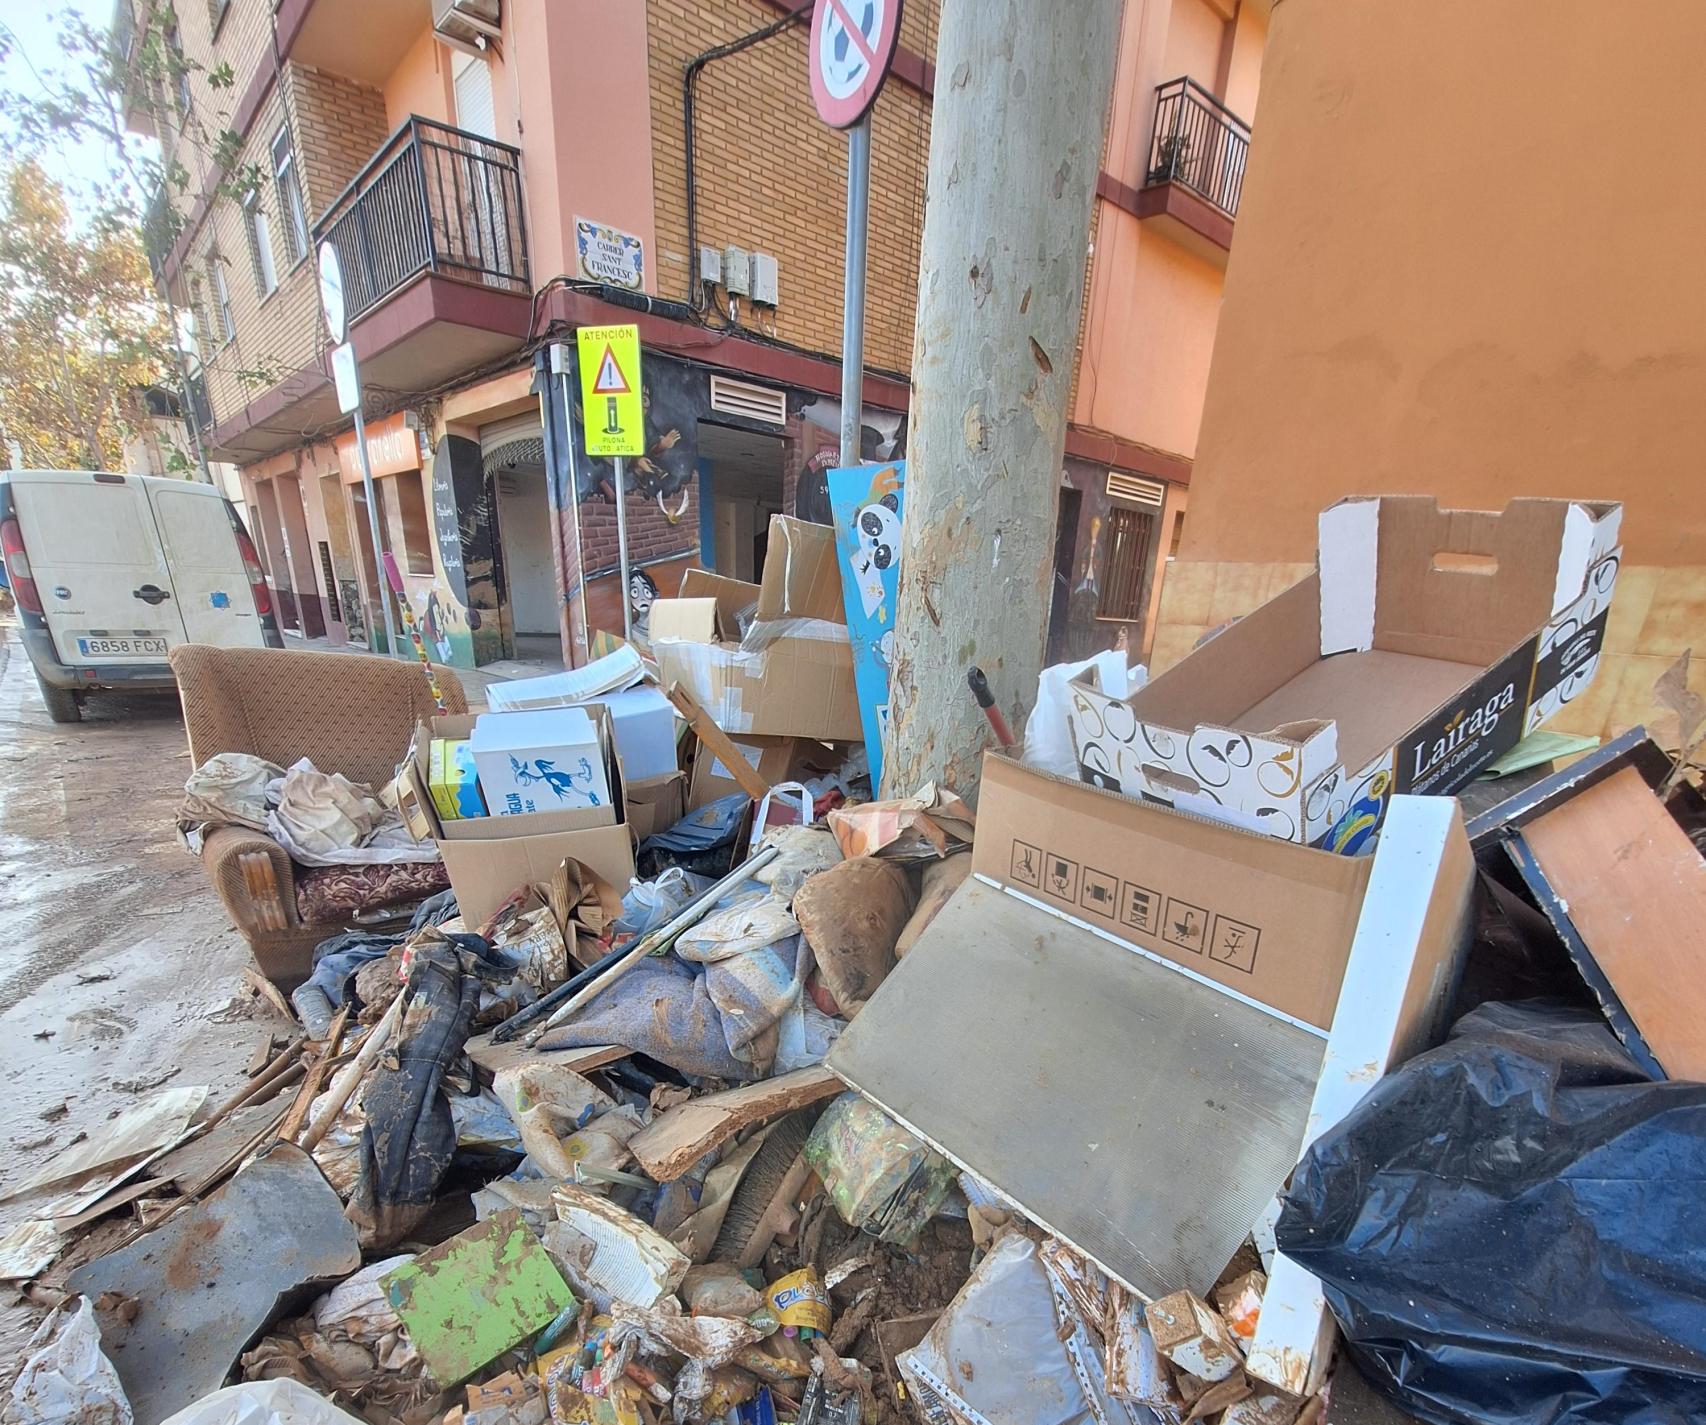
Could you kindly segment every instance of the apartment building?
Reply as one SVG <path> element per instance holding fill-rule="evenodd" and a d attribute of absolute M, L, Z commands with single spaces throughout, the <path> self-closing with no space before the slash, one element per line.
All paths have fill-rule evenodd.
<path fill-rule="evenodd" d="M 1337 0 L 1287 0 L 1275 6 L 1262 99 L 1264 129 L 1216 343 L 1185 535 L 1161 602 L 1156 664 L 1176 662 L 1207 630 L 1248 611 L 1313 567 L 1317 511 L 1350 493 L 1433 493 L 1447 508 L 1496 508 L 1521 495 L 1623 500 L 1624 553 L 1597 678 L 1547 726 L 1608 736 L 1645 722 L 1674 737 L 1675 719 L 1655 714 L 1653 684 L 1701 634 L 1706 615 L 1706 517 L 1695 493 L 1706 422 L 1698 375 L 1706 358 L 1706 290 L 1691 279 L 1706 188 L 1700 168 L 1639 137 L 1696 132 L 1702 100 L 1694 67 L 1706 41 L 1706 9 L 1688 0 L 1660 0 L 1644 8 L 1638 34 L 1617 7 L 1569 6 L 1569 23 L 1536 25 L 1516 7 L 1450 0 L 1423 7 L 1344 5 Z M 1627 99 L 1613 120 L 1582 99 L 1589 89 Z M 1706 693 L 1699 661 L 1692 682 Z"/>
<path fill-rule="evenodd" d="M 355 439 L 335 400 L 312 253 L 329 243 L 342 259 L 353 342 L 361 361 L 378 527 L 439 656 L 460 664 L 581 655 L 592 632 L 622 628 L 612 463 L 587 457 L 573 410 L 579 391 L 551 355 L 581 325 L 636 321 L 644 344 L 648 455 L 628 463 L 627 521 L 633 565 L 666 594 L 693 563 L 746 579 L 761 568 L 771 512 L 827 517 L 821 478 L 837 451 L 845 140 L 815 118 L 806 82 L 805 24 L 777 0 L 176 0 L 171 41 L 199 71 L 231 66 L 229 139 L 199 167 L 157 272 L 195 317 L 209 401 L 209 455 L 239 465 L 250 522 L 295 632 L 379 646 L 379 580 Z M 1129 0 L 1088 264 L 1085 334 L 1064 471 L 1056 639 L 1061 649 L 1148 644 L 1156 591 L 1186 502 L 1198 414 L 1243 170 L 1267 0 Z M 906 6 L 898 62 L 874 112 L 863 446 L 868 459 L 903 455 L 939 0 Z"/>

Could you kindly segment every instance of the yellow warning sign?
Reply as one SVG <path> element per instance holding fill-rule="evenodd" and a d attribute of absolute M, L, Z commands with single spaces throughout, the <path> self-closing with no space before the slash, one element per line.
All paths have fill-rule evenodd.
<path fill-rule="evenodd" d="M 645 452 L 641 390 L 640 351 L 637 325 L 582 327 L 577 332 L 577 350 L 582 398 L 582 417 L 586 451 L 591 456 L 638 456 Z"/>

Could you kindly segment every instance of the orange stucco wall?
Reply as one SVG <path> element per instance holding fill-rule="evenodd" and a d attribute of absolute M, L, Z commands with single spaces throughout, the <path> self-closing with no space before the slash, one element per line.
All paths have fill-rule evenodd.
<path fill-rule="evenodd" d="M 1608 666 L 1565 725 L 1606 730 L 1644 717 L 1653 679 L 1685 645 L 1706 646 L 1706 509 L 1695 495 L 1706 436 L 1706 288 L 1698 280 L 1698 235 L 1706 218 L 1706 173 L 1688 154 L 1706 110 L 1696 68 L 1706 44 L 1706 7 L 1693 0 L 1651 0 L 1634 28 L 1621 7 L 1562 0 L 1541 24 L 1530 7 L 1443 0 L 1424 6 L 1349 6 L 1341 0 L 1284 0 L 1273 9 L 1260 108 L 1215 349 L 1183 545 L 1164 589 L 1156 662 L 1177 657 L 1206 626 L 1245 610 L 1314 554 L 1317 509 L 1350 492 L 1427 491 L 1459 507 L 1496 507 L 1522 493 L 1623 499 L 1626 560 L 1607 638 Z"/>
<path fill-rule="evenodd" d="M 1694 60 L 1706 47 L 1706 8 L 1690 0 L 1654 0 L 1638 32 L 1613 8 L 1575 0 L 1545 26 L 1519 8 L 1455 0 L 1419 7 L 1350 7 L 1331 0 L 1285 0 L 1274 12 L 1262 96 L 1204 419 L 1184 556 L 1199 558 L 1309 558 L 1317 507 L 1350 491 L 1427 490 L 1460 502 L 1528 493 L 1623 497 L 1629 554 L 1642 563 L 1685 564 L 1706 556 L 1706 507 L 1678 497 L 1696 485 L 1706 438 L 1706 288 L 1698 280 L 1698 235 L 1706 218 L 1706 172 L 1675 144 L 1641 137 L 1697 133 L 1706 112 Z M 1622 95 L 1613 112 L 1583 99 L 1589 93 Z"/>
<path fill-rule="evenodd" d="M 423 27 L 419 35 L 399 61 L 383 85 L 388 128 L 393 129 L 412 114 L 445 122 L 454 122 L 453 97 L 450 76 L 451 53 L 438 42 L 429 27 Z"/>
<path fill-rule="evenodd" d="M 1075 422 L 1189 458 L 1195 451 L 1223 286 L 1223 271 L 1110 201 L 1099 200 L 1073 412 Z M 1187 74 L 1212 93 L 1223 91 L 1227 105 L 1247 121 L 1253 120 L 1268 18 L 1264 0 L 1169 0 L 1131 0 L 1125 7 L 1103 165 L 1109 175 L 1134 191 L 1144 185 L 1152 136 L 1156 86 Z"/>
<path fill-rule="evenodd" d="M 601 0 L 515 0 L 504 7 L 507 70 L 493 80 L 499 113 L 507 107 L 519 118 L 529 206 L 530 253 L 537 284 L 557 273 L 574 274 L 574 219 L 579 216 L 639 235 L 645 246 L 645 288 L 655 293 L 658 261 L 653 213 L 652 138 L 647 60 L 646 5 L 637 2 L 613 4 Z"/>

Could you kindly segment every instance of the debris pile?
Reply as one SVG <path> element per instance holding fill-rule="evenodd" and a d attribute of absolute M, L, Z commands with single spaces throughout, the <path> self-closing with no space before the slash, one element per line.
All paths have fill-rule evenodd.
<path fill-rule="evenodd" d="M 38 1170 L 27 1189 L 59 1194 L 0 1245 L 0 1260 L 47 1316 L 12 1387 L 7 1419 L 196 1424 L 242 1419 L 385 1425 L 1334 1425 L 1369 1386 L 1418 1419 L 1529 1425 L 1696 1418 L 1706 1409 L 1706 1245 L 1699 1224 L 1702 1040 L 1692 963 L 1706 895 L 1706 801 L 1639 729 L 1558 770 L 1538 721 L 1460 684 L 1521 633 L 1522 686 L 1543 699 L 1558 631 L 1609 590 L 1616 508 L 1538 502 L 1521 528 L 1570 528 L 1555 544 L 1501 543 L 1499 626 L 1437 677 L 1405 664 L 1404 688 L 1447 690 L 1439 726 L 1400 697 L 1374 717 L 1329 654 L 1398 676 L 1380 621 L 1429 620 L 1427 610 L 1372 601 L 1377 566 L 1435 549 L 1404 500 L 1324 516 L 1321 571 L 1250 618 L 1295 656 L 1294 683 L 1225 634 L 1152 683 L 1117 657 L 1044 673 L 1032 750 L 991 749 L 976 812 L 947 786 L 876 800 L 861 751 L 834 740 L 858 720 L 851 679 L 823 688 L 826 537 L 781 528 L 756 613 L 695 595 L 653 607 L 652 651 L 700 682 L 656 687 L 634 651 L 504 692 L 506 711 L 422 725 L 386 800 L 444 863 L 451 890 L 326 938 L 289 987 L 295 1031 L 257 1054 L 242 1088 L 209 1108 L 205 1089 L 172 1085 Z M 794 689 L 766 685 L 762 731 L 735 717 L 755 630 L 780 622 Z M 199 768 L 197 796 L 271 808 L 265 768 Z M 1439 740 L 1450 778 L 1418 785 Z"/>

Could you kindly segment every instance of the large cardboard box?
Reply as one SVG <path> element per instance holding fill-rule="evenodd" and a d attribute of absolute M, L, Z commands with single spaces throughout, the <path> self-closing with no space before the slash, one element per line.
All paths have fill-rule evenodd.
<path fill-rule="evenodd" d="M 1596 674 L 1619 563 L 1620 504 L 1514 499 L 1502 513 L 1442 510 L 1430 496 L 1387 496 L 1344 500 L 1320 515 L 1318 571 L 1221 632 L 1124 701 L 1105 696 L 1088 673 L 1074 685 L 1068 715 L 1083 780 L 1107 789 L 1150 798 L 1287 840 L 1350 854 L 1366 850 L 1393 793 L 1450 794 L 1585 689 Z"/>
<path fill-rule="evenodd" d="M 843 759 L 815 740 L 797 737 L 773 737 L 744 735 L 731 738 L 731 742 L 749 766 L 767 783 L 773 786 L 787 780 L 804 780 L 835 768 Z M 743 791 L 723 762 L 702 744 L 695 753 L 689 785 L 688 810 L 696 810 L 715 800 Z"/>
<path fill-rule="evenodd" d="M 566 856 L 579 860 L 617 888 L 625 891 L 635 872 L 632 837 L 627 821 L 622 769 L 607 710 L 597 705 L 587 710 L 598 730 L 610 800 L 606 805 L 510 816 L 444 821 L 438 817 L 428 790 L 430 746 L 434 737 L 467 738 L 476 722 L 474 716 L 442 716 L 418 725 L 411 754 L 394 785 L 405 825 L 417 840 L 433 839 L 444 861 L 465 924 L 472 927 L 484 920 L 523 882 L 547 879 Z"/>
<path fill-rule="evenodd" d="M 1330 1026 L 1369 876 L 1370 859 L 1338 856 L 1185 814 L 1028 768 L 1007 753 L 992 750 L 985 757 L 972 870 L 1098 932 L 1324 1031 Z"/>
<path fill-rule="evenodd" d="M 863 736 L 854 685 L 851 644 L 846 624 L 833 530 L 779 515 L 772 517 L 762 581 L 756 586 L 694 569 L 684 575 L 679 599 L 655 601 L 649 622 L 651 643 L 664 687 L 679 682 L 725 732 L 815 738 L 826 741 L 860 741 Z M 752 616 L 742 636 L 741 626 L 749 609 Z"/>

